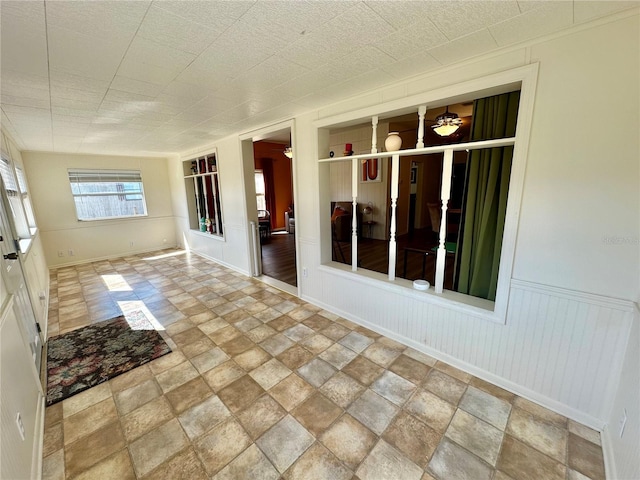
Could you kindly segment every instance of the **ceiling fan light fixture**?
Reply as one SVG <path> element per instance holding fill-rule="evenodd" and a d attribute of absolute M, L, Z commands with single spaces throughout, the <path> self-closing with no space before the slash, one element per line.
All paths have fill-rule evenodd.
<path fill-rule="evenodd" d="M 294 158 L 293 157 L 292 147 L 288 146 L 284 149 L 284 155 L 290 159 Z"/>
<path fill-rule="evenodd" d="M 432 129 L 439 135 L 444 137 L 452 134 L 456 132 L 462 124 L 462 120 L 458 116 L 456 113 L 449 112 L 447 105 L 446 111 L 442 114 L 435 118 L 436 123 L 432 125 Z"/>

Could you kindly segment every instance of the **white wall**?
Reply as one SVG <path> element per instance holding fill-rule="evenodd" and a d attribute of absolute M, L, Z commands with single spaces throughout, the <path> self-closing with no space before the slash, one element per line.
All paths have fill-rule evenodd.
<path fill-rule="evenodd" d="M 57 266 L 84 262 L 175 246 L 177 242 L 169 185 L 167 158 L 124 157 L 62 154 L 38 152 L 23 152 L 23 159 L 31 191 L 33 206 L 48 266 Z M 148 216 L 140 218 L 78 222 L 68 179 L 68 168 L 123 169 L 140 169 L 143 180 Z M 69 256 L 69 250 L 73 250 L 74 256 Z M 58 256 L 58 252 L 63 252 L 63 257 Z"/>

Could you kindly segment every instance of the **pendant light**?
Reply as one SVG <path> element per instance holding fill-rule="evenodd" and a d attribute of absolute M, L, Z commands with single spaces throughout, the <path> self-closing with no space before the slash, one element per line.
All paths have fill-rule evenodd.
<path fill-rule="evenodd" d="M 456 113 L 452 113 L 448 111 L 448 105 L 446 111 L 442 114 L 435 118 L 436 123 L 432 125 L 432 129 L 439 135 L 444 137 L 449 136 L 458 130 L 462 124 L 462 120 L 458 116 Z"/>

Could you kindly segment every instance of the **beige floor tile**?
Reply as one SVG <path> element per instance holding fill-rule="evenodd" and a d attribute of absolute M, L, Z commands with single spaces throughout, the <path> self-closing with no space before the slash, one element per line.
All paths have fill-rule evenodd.
<path fill-rule="evenodd" d="M 229 327 L 229 323 L 221 317 L 216 317 L 206 322 L 199 324 L 198 327 L 205 335 L 210 335 L 226 327 Z"/>
<path fill-rule="evenodd" d="M 233 419 L 229 419 L 216 427 L 198 440 L 195 444 L 195 449 L 207 472 L 211 477 L 224 468 L 227 464 L 247 448 L 251 443 L 251 439 L 237 421 Z"/>
<path fill-rule="evenodd" d="M 246 373 L 232 360 L 230 360 L 206 372 L 202 375 L 209 386 L 216 392 L 220 390 L 238 378 L 244 375 Z"/>
<path fill-rule="evenodd" d="M 326 362 L 318 358 L 315 358 L 297 369 L 298 374 L 317 389 L 336 373 L 336 369 Z"/>
<path fill-rule="evenodd" d="M 467 388 L 467 384 L 456 379 L 438 370 L 434 369 L 433 368 L 426 378 L 423 383 L 423 387 L 427 390 L 435 394 L 441 398 L 454 405 L 458 405 L 459 402 Z"/>
<path fill-rule="evenodd" d="M 409 460 L 406 456 L 383 440 L 381 438 L 374 448 L 362 463 L 355 474 L 362 480 L 378 480 L 384 478 L 394 478 L 406 480 L 420 480 L 423 474 L 423 469 Z"/>
<path fill-rule="evenodd" d="M 570 433 L 568 443 L 568 465 L 573 469 L 594 480 L 605 480 L 605 473 L 602 449 L 600 447 L 577 435 Z"/>
<path fill-rule="evenodd" d="M 319 332 L 325 336 L 335 341 L 337 341 L 345 336 L 352 331 L 341 325 L 334 323 Z"/>
<path fill-rule="evenodd" d="M 55 424 L 45 427 L 43 443 L 43 457 L 46 457 L 59 450 L 64 447 L 63 434 L 63 425 L 61 421 Z"/>
<path fill-rule="evenodd" d="M 573 433 L 597 445 L 601 446 L 601 440 L 599 432 L 581 424 L 580 424 L 570 419 L 568 421 L 568 430 Z"/>
<path fill-rule="evenodd" d="M 287 329 L 282 332 L 288 338 L 295 342 L 300 342 L 306 338 L 315 334 L 315 331 L 305 325 L 300 323 L 291 327 Z"/>
<path fill-rule="evenodd" d="M 452 377 L 456 378 L 461 381 L 465 383 L 469 383 L 472 377 L 473 376 L 450 365 L 440 361 L 435 364 L 434 368 L 443 372 Z"/>
<path fill-rule="evenodd" d="M 332 321 L 318 314 L 314 314 L 314 315 L 304 320 L 303 322 L 307 327 L 311 328 L 317 332 L 331 325 Z"/>
<path fill-rule="evenodd" d="M 368 337 L 357 332 L 351 332 L 340 339 L 338 343 L 348 348 L 357 353 L 360 353 L 375 341 Z"/>
<path fill-rule="evenodd" d="M 276 356 L 294 345 L 293 341 L 281 334 L 277 334 L 270 337 L 259 344 L 261 347 L 271 355 L 275 357 Z"/>
<path fill-rule="evenodd" d="M 306 363 L 313 358 L 313 354 L 299 345 L 294 345 L 294 346 L 286 350 L 279 354 L 276 358 L 284 364 L 287 368 L 294 370 L 298 368 Z"/>
<path fill-rule="evenodd" d="M 454 443 L 445 438 L 440 443 L 428 465 L 428 471 L 436 478 L 444 480 L 465 480 L 469 479 L 478 480 L 490 480 L 493 475 L 493 469 L 487 464 L 471 453 Z M 535 477 L 539 480 L 547 477 Z"/>
<path fill-rule="evenodd" d="M 161 396 L 154 399 L 121 418 L 121 423 L 124 435 L 127 442 L 131 442 L 174 417 L 170 406 L 165 397 Z"/>
<path fill-rule="evenodd" d="M 43 459 L 42 476 L 42 480 L 65 480 L 65 471 L 64 450 L 60 449 Z"/>
<path fill-rule="evenodd" d="M 74 480 L 93 480 L 97 479 L 104 480 L 135 480 L 136 478 L 127 449 L 123 449 L 103 460 L 74 478 Z"/>
<path fill-rule="evenodd" d="M 440 433 L 444 433 L 449 423 L 455 412 L 455 407 L 431 393 L 424 390 L 418 390 L 408 402 L 405 406 L 405 410 L 424 422 L 429 426 Z"/>
<path fill-rule="evenodd" d="M 371 345 L 361 353 L 363 356 L 380 366 L 385 368 L 392 364 L 395 359 L 400 355 L 399 351 L 395 349 L 377 342 Z"/>
<path fill-rule="evenodd" d="M 369 387 L 374 391 L 380 395 L 398 406 L 402 406 L 410 397 L 416 389 L 416 385 L 390 371 L 386 371 Z"/>
<path fill-rule="evenodd" d="M 563 428 L 567 428 L 567 418 L 532 402 L 521 397 L 516 397 L 513 401 L 513 406 L 524 410 L 538 417 L 546 422 L 555 424 Z"/>
<path fill-rule="evenodd" d="M 161 395 L 162 391 L 160 387 L 154 379 L 149 379 L 135 386 L 119 392 L 114 395 L 115 402 L 120 415 L 125 415 L 148 402 Z"/>
<path fill-rule="evenodd" d="M 278 402 L 268 395 L 263 395 L 250 406 L 238 415 L 238 419 L 252 438 L 255 439 L 259 437 L 284 417 L 287 413 Z"/>
<path fill-rule="evenodd" d="M 270 395 L 288 411 L 290 411 L 302 402 L 316 390 L 308 383 L 296 374 L 292 374 L 280 382 L 269 391 Z"/>
<path fill-rule="evenodd" d="M 550 480 L 564 480 L 566 476 L 566 467 L 558 462 L 517 440 L 509 435 L 505 435 L 501 452 L 496 466 L 501 471 L 518 480 L 538 480 L 542 478 Z"/>
<path fill-rule="evenodd" d="M 111 390 L 114 394 L 137 385 L 153 377 L 153 375 L 148 365 L 146 364 L 113 378 L 109 381 Z"/>
<path fill-rule="evenodd" d="M 209 338 L 218 346 L 242 335 L 242 332 L 231 326 L 227 326 L 222 328 L 211 334 L 209 334 Z"/>
<path fill-rule="evenodd" d="M 268 325 L 261 324 L 261 325 L 247 332 L 246 335 L 252 342 L 258 343 L 263 341 L 268 338 L 277 333 L 277 331 L 273 328 Z"/>
<path fill-rule="evenodd" d="M 63 405 L 62 401 L 57 403 L 45 408 L 45 427 L 51 426 L 63 420 Z"/>
<path fill-rule="evenodd" d="M 492 384 L 476 377 L 472 377 L 469 384 L 494 396 L 498 398 L 507 402 L 511 403 L 516 399 L 516 395 L 510 392 Z"/>
<path fill-rule="evenodd" d="M 277 480 L 280 476 L 278 472 L 254 443 L 243 452 L 213 477 L 213 480 L 230 480 L 249 479 L 272 480 Z"/>
<path fill-rule="evenodd" d="M 212 369 L 230 359 L 229 355 L 228 355 L 218 347 L 214 347 L 191 358 L 190 360 L 192 364 L 201 374 Z"/>
<path fill-rule="evenodd" d="M 314 437 L 297 421 L 291 415 L 287 415 L 270 429 L 256 441 L 258 446 L 280 473 L 284 473 L 314 442 Z"/>
<path fill-rule="evenodd" d="M 525 411 L 515 407 L 510 414 L 506 432 L 519 440 L 561 462 L 566 463 L 567 442 L 568 438 L 568 431 L 553 424 L 547 423 L 535 416 Z"/>
<path fill-rule="evenodd" d="M 352 403 L 348 410 L 349 414 L 358 420 L 378 435 L 381 435 L 388 426 L 399 411 L 397 406 L 370 390 L 366 390 L 359 398 Z"/>
<path fill-rule="evenodd" d="M 487 422 L 501 430 L 505 430 L 511 409 L 511 404 L 497 398 L 479 389 L 469 386 L 459 403 L 459 407 L 466 411 Z"/>
<path fill-rule="evenodd" d="M 334 344 L 319 355 L 319 357 L 337 369 L 340 370 L 354 359 L 358 355 L 355 352 L 339 344 Z"/>
<path fill-rule="evenodd" d="M 341 370 L 360 383 L 367 386 L 374 382 L 384 371 L 384 369 L 371 361 L 361 356 L 358 356 Z"/>
<path fill-rule="evenodd" d="M 345 410 L 357 397 L 359 397 L 366 388 L 349 376 L 342 372 L 338 372 L 320 387 L 320 391 L 328 398 Z"/>
<path fill-rule="evenodd" d="M 266 362 L 272 357 L 260 347 L 256 346 L 234 357 L 234 361 L 243 369 L 248 372 L 253 370 Z"/>
<path fill-rule="evenodd" d="M 217 396 L 211 396 L 201 403 L 190 408 L 178 416 L 179 421 L 190 440 L 192 441 L 202 435 L 230 417 L 231 413 Z"/>
<path fill-rule="evenodd" d="M 374 446 L 378 438 L 375 434 L 359 422 L 349 414 L 345 414 L 318 437 L 323 444 L 339 459 L 354 471 Z"/>
<path fill-rule="evenodd" d="M 492 466 L 495 466 L 503 439 L 504 433 L 500 430 L 464 411 L 465 410 L 458 409 L 444 435 L 456 443 L 482 459 Z"/>
<path fill-rule="evenodd" d="M 236 414 L 248 407 L 259 397 L 265 393 L 265 390 L 252 378 L 248 374 L 236 380 L 218 392 L 218 396 L 231 412 Z"/>
<path fill-rule="evenodd" d="M 281 362 L 274 358 L 268 361 L 250 372 L 249 374 L 260 386 L 266 390 L 268 390 L 277 384 L 282 380 L 291 374 L 291 370 L 281 363 Z"/>
<path fill-rule="evenodd" d="M 187 359 L 183 353 L 179 351 L 172 351 L 172 352 L 149 363 L 149 367 L 153 374 L 157 375 L 186 361 Z"/>
<path fill-rule="evenodd" d="M 108 398 L 112 395 L 111 392 L 109 382 L 105 382 L 80 393 L 70 397 L 62 401 L 63 416 L 66 418 L 88 407 Z"/>
<path fill-rule="evenodd" d="M 321 334 L 316 334 L 308 337 L 299 342 L 303 347 L 315 355 L 319 354 L 334 344 L 334 341 L 327 337 Z"/>
<path fill-rule="evenodd" d="M 308 398 L 296 408 L 290 412 L 308 431 L 317 436 L 329 427 L 343 412 L 343 410 L 321 394 L 317 392 Z"/>
<path fill-rule="evenodd" d="M 431 369 L 426 365 L 403 354 L 402 354 L 390 365 L 389 370 L 411 382 L 418 386 L 423 381 Z"/>
<path fill-rule="evenodd" d="M 220 348 L 228 355 L 231 357 L 238 355 L 254 347 L 255 343 L 244 335 L 242 335 L 220 345 Z"/>
<path fill-rule="evenodd" d="M 206 480 L 209 478 L 206 473 L 202 464 L 195 453 L 192 447 L 188 447 L 172 458 L 163 463 L 150 473 L 144 477 L 144 480 Z"/>
<path fill-rule="evenodd" d="M 197 377 L 199 374 L 195 367 L 188 360 L 178 365 L 155 376 L 157 381 L 157 382 L 165 393 L 170 391 L 180 386 Z"/>
<path fill-rule="evenodd" d="M 282 316 L 269 322 L 268 325 L 276 330 L 276 331 L 281 332 L 289 328 L 297 323 L 297 321 L 286 315 L 282 315 Z"/>
<path fill-rule="evenodd" d="M 430 428 L 426 424 L 402 410 L 383 434 L 384 440 L 404 454 L 412 461 L 424 469 L 436 448 L 441 438 L 441 434 Z"/>
<path fill-rule="evenodd" d="M 65 445 L 65 471 L 67 476 L 71 477 L 75 476 L 121 449 L 125 447 L 125 440 L 119 422 L 116 421 L 99 429 L 77 441 L 71 444 Z"/>
<path fill-rule="evenodd" d="M 342 480 L 352 479 L 353 473 L 342 465 L 340 461 L 325 447 L 321 444 L 317 442 L 309 448 L 285 474 L 284 479 L 289 480 L 323 479 Z"/>
<path fill-rule="evenodd" d="M 129 450 L 137 475 L 142 476 L 150 472 L 161 464 L 167 459 L 184 448 L 188 445 L 188 440 L 177 419 L 173 419 L 168 422 L 137 439 L 129 445 Z"/>
<path fill-rule="evenodd" d="M 118 420 L 118 415 L 113 398 L 111 397 L 95 404 L 71 416 L 65 418 L 63 422 L 64 428 L 64 443 L 69 444 L 74 442 L 79 439 L 108 424 Z"/>

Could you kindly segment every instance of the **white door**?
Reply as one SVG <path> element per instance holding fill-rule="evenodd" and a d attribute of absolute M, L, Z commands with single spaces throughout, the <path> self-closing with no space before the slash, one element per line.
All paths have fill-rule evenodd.
<path fill-rule="evenodd" d="M 14 295 L 14 308 L 21 324 L 25 341 L 29 346 L 37 372 L 40 372 L 42 352 L 41 328 L 37 322 L 31 302 L 24 275 L 14 227 L 8 214 L 10 207 L 1 179 L 0 180 L 0 235 L 0 261 L 1 273 L 4 287 L 8 290 L 1 296 Z"/>

